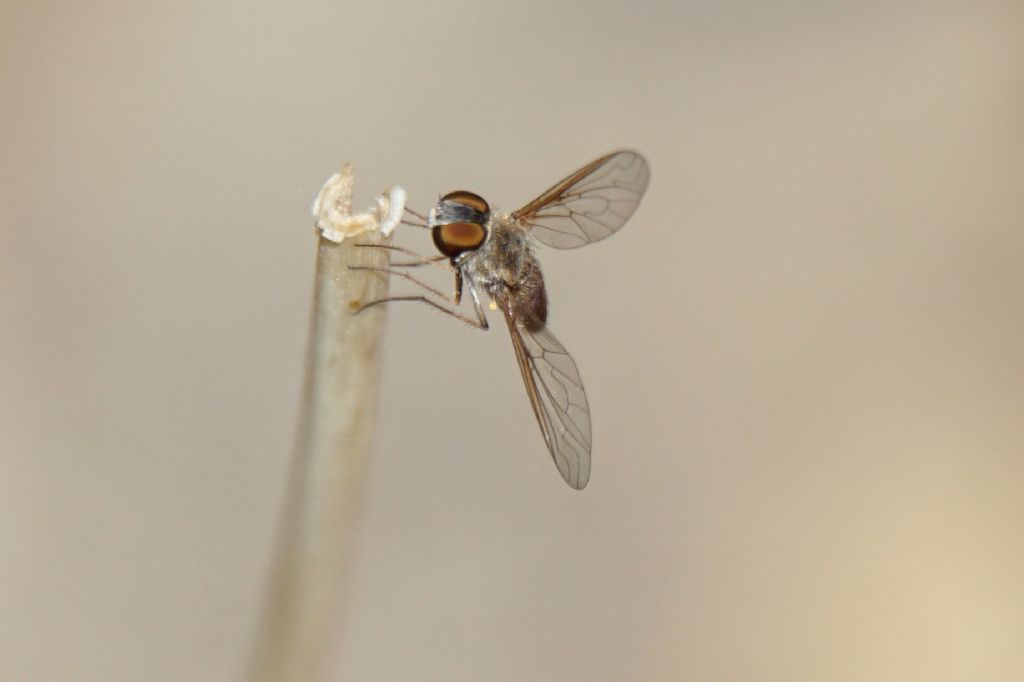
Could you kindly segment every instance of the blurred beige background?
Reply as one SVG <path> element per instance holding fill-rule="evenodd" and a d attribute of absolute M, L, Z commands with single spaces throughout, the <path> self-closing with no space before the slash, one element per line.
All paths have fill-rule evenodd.
<path fill-rule="evenodd" d="M 551 325 L 580 363 L 594 412 L 594 476 L 582 495 L 566 488 L 544 450 L 502 328 L 481 335 L 415 305 L 391 310 L 382 403 L 345 635 L 331 666 L 345 680 L 1019 680 L 1024 674 L 1024 231 L 1020 222 L 1024 169 L 1024 12 L 1019 4 L 789 3 L 726 2 L 114 3 L 10 3 L 2 9 L 0 139 L 0 680 L 234 680 L 242 670 L 275 535 L 296 418 L 315 252 L 308 207 L 322 181 L 346 159 L 355 163 L 360 205 L 389 183 L 403 183 L 420 211 L 450 188 L 473 188 L 501 207 L 518 205 L 594 156 L 625 145 L 646 153 L 653 181 L 637 216 L 616 238 L 581 251 L 541 253 L 552 296 Z"/>

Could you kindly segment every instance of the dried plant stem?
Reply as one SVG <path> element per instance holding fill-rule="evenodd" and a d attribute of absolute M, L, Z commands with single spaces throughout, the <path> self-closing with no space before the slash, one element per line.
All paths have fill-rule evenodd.
<path fill-rule="evenodd" d="M 361 247 L 356 244 L 386 242 L 375 230 L 337 244 L 318 236 L 315 288 L 305 384 L 298 439 L 271 584 L 248 675 L 250 682 L 305 682 L 319 678 L 326 649 L 337 640 L 344 597 L 345 577 L 350 561 L 370 442 L 375 420 L 379 363 L 385 306 L 377 306 L 353 316 L 354 305 L 387 296 L 387 277 L 375 272 L 352 270 L 350 266 L 387 267 L 388 250 Z"/>

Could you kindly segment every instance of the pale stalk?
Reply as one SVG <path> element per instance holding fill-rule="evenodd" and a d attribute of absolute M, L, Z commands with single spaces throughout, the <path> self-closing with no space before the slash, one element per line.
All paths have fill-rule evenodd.
<path fill-rule="evenodd" d="M 376 410 L 385 306 L 377 306 L 353 315 L 358 304 L 387 296 L 388 278 L 379 273 L 350 269 L 354 266 L 387 267 L 388 250 L 356 246 L 389 242 L 376 229 L 335 243 L 318 235 L 313 305 L 297 443 L 267 599 L 259 627 L 247 679 L 251 682 L 305 682 L 320 679 L 326 651 L 338 641 L 345 599 L 346 578 L 351 562 Z M 348 215 L 351 210 L 351 178 L 349 168 L 348 186 L 332 207 Z"/>

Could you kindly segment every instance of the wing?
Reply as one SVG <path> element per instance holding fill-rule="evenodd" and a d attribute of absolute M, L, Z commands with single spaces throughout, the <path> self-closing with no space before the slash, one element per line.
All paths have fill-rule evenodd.
<path fill-rule="evenodd" d="M 556 248 L 576 248 L 605 238 L 623 226 L 635 211 L 647 187 L 650 175 L 648 165 L 643 157 L 633 151 L 619 151 L 597 159 L 559 182 L 530 203 L 512 213 L 512 217 L 529 228 L 538 241 Z"/>
<path fill-rule="evenodd" d="M 575 364 L 568 352 L 545 327 L 531 332 L 521 327 L 507 306 L 502 306 L 526 389 L 534 412 L 551 455 L 563 479 L 574 489 L 581 490 L 587 485 L 590 473 L 591 424 L 588 404 L 580 376 Z"/>

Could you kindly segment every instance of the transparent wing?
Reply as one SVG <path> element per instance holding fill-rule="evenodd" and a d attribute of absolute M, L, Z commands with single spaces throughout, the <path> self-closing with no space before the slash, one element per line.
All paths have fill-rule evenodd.
<path fill-rule="evenodd" d="M 564 480 L 575 489 L 580 490 L 586 487 L 590 474 L 591 423 L 588 403 L 577 367 L 568 352 L 546 328 L 531 332 L 520 326 L 507 307 L 503 306 L 518 363 L 532 407 L 553 460 Z"/>
<path fill-rule="evenodd" d="M 618 151 L 600 158 L 585 166 L 556 184 L 533 201 L 513 213 L 512 218 L 529 227 L 538 241 L 556 248 L 576 248 L 605 238 L 621 228 L 635 211 L 646 189 L 649 179 L 649 167 L 644 158 L 633 151 Z"/>

